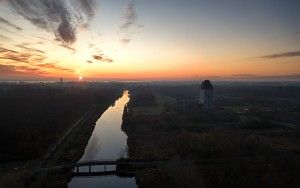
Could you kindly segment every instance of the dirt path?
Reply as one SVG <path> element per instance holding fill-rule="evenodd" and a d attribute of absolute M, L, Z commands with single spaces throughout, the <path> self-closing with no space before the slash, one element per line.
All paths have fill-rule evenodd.
<path fill-rule="evenodd" d="M 67 130 L 66 131 L 60 139 L 54 144 L 52 146 L 42 158 L 40 167 L 42 167 L 42 168 L 48 165 L 48 162 L 56 155 L 58 155 L 65 146 L 74 136 L 74 135 L 84 124 L 91 123 L 92 119 L 93 120 L 95 119 L 93 118 L 96 114 L 97 113 L 96 106 L 93 106 L 92 109 L 91 109 L 87 112 L 78 120 Z"/>

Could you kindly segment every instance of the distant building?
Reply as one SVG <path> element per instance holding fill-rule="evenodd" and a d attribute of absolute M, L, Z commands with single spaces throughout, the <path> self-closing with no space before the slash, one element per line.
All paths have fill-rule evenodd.
<path fill-rule="evenodd" d="M 59 81 L 62 85 L 64 81 L 63 78 L 60 78 Z"/>
<path fill-rule="evenodd" d="M 202 104 L 205 109 L 210 109 L 212 107 L 212 103 L 213 93 L 214 88 L 210 81 L 209 80 L 205 80 L 204 83 L 203 81 L 200 87 L 201 91 L 200 94 L 200 98 L 199 102 L 201 106 Z"/>

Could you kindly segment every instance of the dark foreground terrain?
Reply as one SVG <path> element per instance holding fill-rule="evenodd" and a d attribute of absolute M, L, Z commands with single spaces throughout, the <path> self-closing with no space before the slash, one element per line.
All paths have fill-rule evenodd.
<path fill-rule="evenodd" d="M 151 161 L 179 161 L 175 164 L 164 163 L 155 167 L 145 167 L 131 170 L 135 175 L 137 184 L 142 188 L 195 187 L 247 187 L 251 188 L 258 187 L 299 187 L 300 124 L 300 86 L 296 83 L 233 83 L 225 82 L 213 83 L 215 88 L 214 92 L 213 107 L 209 110 L 205 110 L 198 104 L 199 88 L 199 83 L 135 83 L 121 84 L 114 83 L 18 84 L 0 84 L 0 91 L 0 143 L 1 147 L 0 160 L 0 187 L 66 187 L 71 176 L 70 169 L 54 171 L 33 173 L 42 166 L 55 166 L 65 163 L 74 163 L 80 158 L 91 135 L 96 121 L 100 116 L 121 94 L 125 87 L 130 90 L 130 101 L 124 110 L 122 129 L 128 136 L 128 155 L 132 160 Z"/>
<path fill-rule="evenodd" d="M 300 87 L 296 85 L 284 85 L 276 83 L 215 83 L 213 108 L 209 110 L 202 109 L 193 98 L 199 96 L 199 84 L 177 84 L 170 85 L 162 84 L 142 85 L 131 87 L 131 99 L 125 112 L 123 125 L 123 129 L 128 135 L 129 156 L 133 159 L 141 159 L 158 160 L 162 159 L 187 161 L 186 165 L 164 165 L 160 167 L 144 169 L 137 172 L 136 181 L 140 187 L 154 188 L 161 187 L 270 187 L 299 187 L 300 183 L 299 159 L 300 151 Z M 195 161 L 193 165 L 188 161 Z"/>
<path fill-rule="evenodd" d="M 0 144 L 1 148 L 0 159 L 0 187 L 19 187 L 32 182 L 32 173 L 41 166 L 50 165 L 54 165 L 66 161 L 75 162 L 80 158 L 98 117 L 117 99 L 122 92 L 122 88 L 119 84 L 107 83 L 64 83 L 66 84 L 52 83 L 20 84 L 10 83 L 1 83 L 0 88 Z M 82 117 L 85 117 L 82 121 L 76 124 Z M 33 178 L 41 178 L 41 175 Z M 39 183 L 36 187 L 41 186 Z M 71 128 L 73 130 L 68 132 Z"/>

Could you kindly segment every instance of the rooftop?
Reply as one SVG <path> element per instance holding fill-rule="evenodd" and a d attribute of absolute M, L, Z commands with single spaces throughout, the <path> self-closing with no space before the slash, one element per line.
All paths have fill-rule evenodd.
<path fill-rule="evenodd" d="M 200 87 L 202 89 L 209 90 L 213 90 L 214 88 L 210 81 L 209 80 L 205 80 L 204 83 L 203 81 Z"/>

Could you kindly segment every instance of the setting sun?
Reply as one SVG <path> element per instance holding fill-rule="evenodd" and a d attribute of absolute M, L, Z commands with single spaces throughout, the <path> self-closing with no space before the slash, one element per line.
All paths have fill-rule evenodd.
<path fill-rule="evenodd" d="M 82 80 L 77 75 L 84 75 L 91 80 L 196 80 L 200 78 L 207 78 L 221 80 L 255 80 L 259 79 L 286 80 L 299 80 L 300 62 L 299 2 L 292 0 L 274 2 L 270 0 L 241 3 L 237 0 L 230 0 L 230 3 L 223 3 L 207 1 L 167 1 L 163 3 L 159 1 L 138 1 L 132 0 L 120 1 L 76 0 L 72 3 L 61 0 L 51 2 L 51 6 L 60 8 L 50 10 L 51 14 L 44 13 L 49 9 L 48 3 L 30 0 L 10 1 L 0 1 L 0 80 L 56 80 L 61 77 L 67 80 Z"/>

